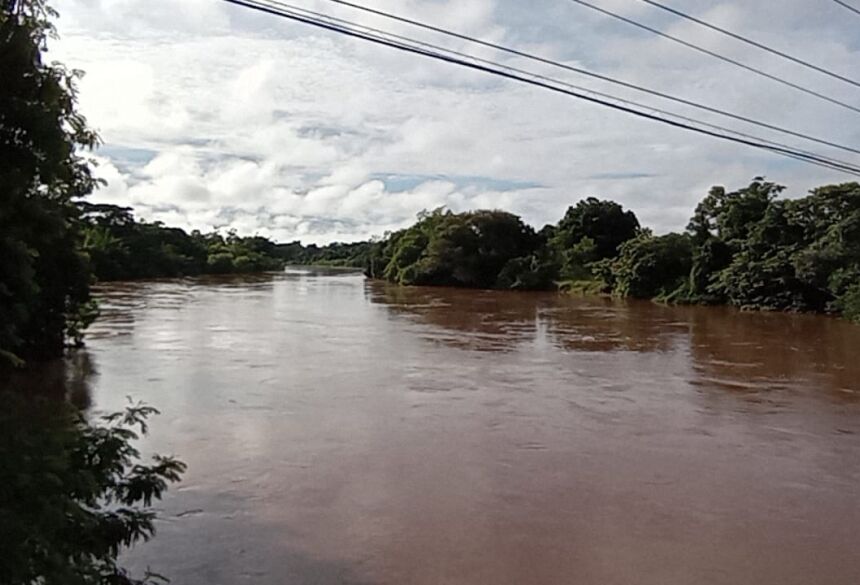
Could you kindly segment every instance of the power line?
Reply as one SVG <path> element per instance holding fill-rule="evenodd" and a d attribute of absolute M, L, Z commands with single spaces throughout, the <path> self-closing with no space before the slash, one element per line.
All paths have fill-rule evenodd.
<path fill-rule="evenodd" d="M 442 61 L 493 74 L 595 103 L 631 114 L 702 134 L 731 141 L 766 150 L 829 168 L 853 174 L 860 172 L 859 167 L 789 148 L 775 147 L 755 141 L 739 139 L 665 119 L 643 112 L 563 89 L 558 87 L 493 68 L 483 66 L 414 47 L 368 35 L 336 25 L 329 24 L 301 16 L 286 10 L 278 10 L 270 5 L 252 0 L 224 0 L 227 2 L 264 12 L 367 41 Z"/>
<path fill-rule="evenodd" d="M 860 113 L 860 108 L 787 80 L 736 60 L 674 36 L 647 25 L 582 0 L 570 0 L 570 1 L 599 12 L 603 14 L 682 45 L 696 51 L 726 62 L 786 86 L 841 107 Z"/>
<path fill-rule="evenodd" d="M 430 43 L 424 42 L 369 26 L 356 23 L 330 15 L 274 0 L 266 0 L 267 4 L 281 7 L 288 11 L 292 11 L 320 18 L 356 29 L 360 29 L 366 32 L 391 38 L 404 42 L 443 52 L 499 68 L 573 89 L 589 93 L 619 102 L 629 106 L 643 109 L 723 132 L 780 147 L 816 157 L 834 164 L 834 167 L 853 168 L 850 163 L 791 146 L 786 144 L 752 135 L 722 126 L 709 123 L 669 111 L 563 81 L 522 69 L 502 64 L 465 53 Z"/>
<path fill-rule="evenodd" d="M 857 8 L 841 0 L 833 0 L 833 1 L 851 11 L 860 15 L 860 9 Z"/>
<path fill-rule="evenodd" d="M 652 0 L 640 0 L 643 2 L 684 19 L 694 22 L 702 26 L 750 45 L 767 52 L 783 58 L 795 63 L 855 86 L 860 87 L 860 82 L 844 76 L 827 69 L 763 44 L 710 23 L 671 7 Z M 843 3 L 839 0 L 834 0 L 841 4 Z"/>
<path fill-rule="evenodd" d="M 848 166 L 844 167 L 818 157 L 804 154 L 792 149 L 786 149 L 706 130 L 664 118 L 559 87 L 512 73 L 423 49 L 363 33 L 334 24 L 307 17 L 260 2 L 249 0 L 223 0 L 229 3 L 295 21 L 326 30 L 406 52 L 453 64 L 542 88 L 601 105 L 642 118 L 661 122 L 668 125 L 728 141 L 742 144 L 844 172 L 849 174 L 860 175 L 860 167 Z"/>
<path fill-rule="evenodd" d="M 758 126 L 766 129 L 842 150 L 860 155 L 860 149 L 855 148 L 761 121 L 672 95 L 564 63 L 477 38 L 438 27 L 419 21 L 407 18 L 388 12 L 353 3 L 346 0 L 327 0 L 333 3 L 409 25 L 490 48 L 523 58 L 587 76 L 630 89 L 658 97 L 704 111 Z"/>

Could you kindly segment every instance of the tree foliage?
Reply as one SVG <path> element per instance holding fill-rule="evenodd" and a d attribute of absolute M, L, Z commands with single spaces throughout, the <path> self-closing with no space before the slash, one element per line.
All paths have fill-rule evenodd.
<path fill-rule="evenodd" d="M 276 244 L 276 255 L 285 262 L 290 264 L 364 268 L 368 263 L 371 250 L 375 246 L 375 241 L 364 241 L 348 243 L 336 242 L 323 246 L 319 246 L 315 244 L 303 245 L 299 240 L 284 244 Z"/>
<path fill-rule="evenodd" d="M 567 290 L 601 290 L 620 296 L 658 299 L 671 302 L 730 304 L 741 308 L 839 313 L 860 321 L 860 184 L 850 183 L 820 187 L 801 199 L 779 199 L 784 187 L 757 177 L 747 187 L 731 192 L 715 186 L 697 206 L 684 234 L 673 233 L 657 236 L 641 226 L 633 213 L 612 202 L 589 197 L 569 209 L 560 222 L 536 233 L 515 216 L 497 211 L 481 211 L 458 214 L 442 210 L 422 214 L 414 226 L 388 235 L 383 241 L 365 243 L 369 247 L 366 274 L 398 283 L 522 289 L 543 289 L 558 284 Z"/>
<path fill-rule="evenodd" d="M 225 237 L 217 233 L 205 234 L 195 231 L 188 235 L 183 229 L 167 227 L 158 222 L 152 223 L 135 220 L 131 209 L 112 205 L 83 203 L 82 208 L 84 221 L 82 246 L 91 262 L 94 275 L 100 280 L 123 280 L 143 278 L 183 276 L 205 274 L 243 273 L 282 269 L 284 262 L 279 256 L 278 247 L 274 242 L 259 236 L 241 237 L 232 232 Z"/>
<path fill-rule="evenodd" d="M 700 267 L 700 279 L 706 282 L 706 293 L 732 305 L 747 308 L 839 312 L 851 288 L 860 281 L 860 186 L 856 183 L 826 186 L 813 190 L 807 197 L 790 200 L 776 200 L 775 195 L 782 187 L 756 180 L 749 188 L 732 195 L 736 202 L 748 202 L 752 192 L 756 199 L 755 204 L 746 206 L 746 213 L 735 212 L 734 217 L 740 217 L 729 228 L 710 236 L 728 252 L 729 257 L 711 267 Z"/>
<path fill-rule="evenodd" d="M 692 265 L 692 248 L 690 238 L 685 235 L 672 233 L 657 237 L 646 231 L 642 231 L 638 236 L 623 243 L 620 247 L 618 255 L 611 263 L 610 268 L 612 289 L 617 295 L 638 298 L 668 297 L 687 283 Z"/>
<path fill-rule="evenodd" d="M 43 62 L 42 52 L 53 31 L 48 19 L 55 15 L 41 0 L 22 0 L 0 3 L 0 173 L 0 361 L 19 363 L 21 358 L 48 358 L 60 355 L 67 339 L 76 339 L 93 314 L 86 257 L 80 250 L 80 219 L 76 201 L 90 193 L 98 183 L 92 176 L 90 162 L 80 153 L 97 145 L 98 139 L 77 111 L 76 81 L 81 73 Z"/>
<path fill-rule="evenodd" d="M 443 208 L 420 214 L 417 224 L 411 227 L 391 234 L 385 242 L 375 246 L 368 261 L 368 274 L 401 284 L 462 286 L 478 288 L 515 287 L 533 274 L 539 275 L 541 259 L 534 255 L 538 250 L 540 242 L 538 235 L 518 217 L 507 212 L 487 210 L 456 214 Z"/>
<path fill-rule="evenodd" d="M 590 277 L 588 264 L 616 256 L 621 245 L 636 236 L 641 226 L 633 211 L 625 211 L 622 206 L 615 202 L 589 197 L 568 208 L 565 215 L 554 229 L 551 241 L 553 247 L 560 258 L 562 279 L 578 279 Z"/>
<path fill-rule="evenodd" d="M 155 456 L 149 466 L 140 462 L 140 454 L 132 442 L 147 432 L 147 419 L 157 412 L 154 408 L 139 404 L 129 406 L 125 411 L 105 416 L 95 423 L 88 422 L 80 412 L 65 403 L 30 399 L 8 392 L 0 394 L 0 574 L 0 583 L 7 585 L 104 585 L 141 585 L 154 582 L 158 576 L 150 574 L 135 578 L 116 563 L 119 552 L 138 541 L 149 539 L 154 533 L 152 502 L 161 498 L 169 483 L 178 481 L 185 468 L 184 464 L 170 457 Z"/>

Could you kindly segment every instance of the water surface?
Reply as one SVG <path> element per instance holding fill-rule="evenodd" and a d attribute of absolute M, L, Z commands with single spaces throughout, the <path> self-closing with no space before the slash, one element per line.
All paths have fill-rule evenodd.
<path fill-rule="evenodd" d="M 104 314 L 92 329 L 88 352 L 77 357 L 75 368 L 91 375 L 88 399 L 97 411 L 121 407 L 129 394 L 162 409 L 145 449 L 178 454 L 190 466 L 184 482 L 165 499 L 157 539 L 130 552 L 128 563 L 141 570 L 149 565 L 183 585 L 254 583 L 302 585 L 507 584 L 650 585 L 735 584 L 857 585 L 860 572 L 860 327 L 824 317 L 740 313 L 727 309 L 670 307 L 559 296 L 438 289 L 403 289 L 370 282 L 355 274 L 298 271 L 255 277 L 120 284 L 102 287 Z"/>

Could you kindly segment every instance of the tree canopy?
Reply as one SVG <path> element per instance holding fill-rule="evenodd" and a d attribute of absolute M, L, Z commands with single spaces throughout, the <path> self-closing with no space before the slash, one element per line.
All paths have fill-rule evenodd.
<path fill-rule="evenodd" d="M 621 205 L 616 202 L 589 197 L 568 208 L 564 216 L 553 230 L 552 243 L 560 256 L 562 277 L 575 278 L 583 276 L 585 264 L 617 256 L 620 245 L 636 236 L 640 228 L 639 220 L 632 211 L 625 211 Z"/>
<path fill-rule="evenodd" d="M 812 311 L 842 314 L 849 318 L 860 319 L 860 184 L 850 183 L 820 187 L 800 199 L 780 199 L 784 187 L 757 177 L 747 187 L 734 191 L 714 186 L 697 206 L 685 233 L 654 234 L 640 225 L 634 213 L 613 202 L 590 197 L 569 208 L 560 222 L 536 232 L 515 215 L 499 211 L 476 211 L 458 214 L 441 209 L 421 214 L 415 224 L 368 245 L 367 275 L 401 284 L 461 286 L 485 288 L 544 289 L 564 284 L 579 290 L 599 290 L 616 295 L 689 303 L 720 303 L 750 309 Z"/>
<path fill-rule="evenodd" d="M 100 280 L 125 280 L 132 279 L 279 270 L 284 264 L 276 244 L 261 236 L 241 237 L 230 231 L 226 237 L 216 232 L 205 234 L 195 231 L 190 234 L 181 229 L 168 227 L 158 222 L 151 223 L 135 220 L 131 209 L 112 205 L 82 203 L 83 239 L 82 247 L 90 261 L 95 277 Z"/>
<path fill-rule="evenodd" d="M 97 183 L 92 174 L 90 163 L 82 153 L 96 145 L 98 138 L 77 110 L 76 81 L 80 73 L 57 64 L 45 64 L 41 51 L 54 31 L 48 19 L 55 14 L 39 0 L 4 2 L 0 10 L 0 180 L 0 360 L 17 363 L 23 358 L 46 358 L 60 356 L 67 338 L 76 339 L 93 314 L 90 298 L 88 262 L 80 247 L 80 216 L 76 201 L 92 192 Z"/>
<path fill-rule="evenodd" d="M 390 235 L 386 241 L 376 245 L 368 260 L 368 271 L 371 276 L 382 277 L 397 283 L 407 285 L 425 284 L 487 288 L 497 287 L 504 270 L 505 279 L 515 281 L 518 276 L 512 266 L 530 266 L 530 255 L 539 248 L 540 240 L 536 233 L 517 216 L 503 211 L 487 210 L 456 214 L 448 210 L 439 209 L 419 215 L 417 224 Z"/>

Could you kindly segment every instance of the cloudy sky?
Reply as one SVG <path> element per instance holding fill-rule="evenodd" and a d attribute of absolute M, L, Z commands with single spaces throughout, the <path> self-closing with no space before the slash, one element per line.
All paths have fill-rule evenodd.
<path fill-rule="evenodd" d="M 446 206 L 455 210 L 498 208 L 514 211 L 536 226 L 556 221 L 570 204 L 588 195 L 619 200 L 658 232 L 683 228 L 695 204 L 714 183 L 738 188 L 758 174 L 788 185 L 790 197 L 821 183 L 851 180 L 845 175 L 641 120 L 560 95 L 370 45 L 213 0 L 56 0 L 61 40 L 52 44 L 50 56 L 87 73 L 80 85 L 80 107 L 102 137 L 99 173 L 110 182 L 92 200 L 133 206 L 140 217 L 186 228 L 227 229 L 308 243 L 362 239 L 410 224 L 420 210 Z M 841 143 L 860 145 L 860 115 L 808 96 L 615 21 L 566 0 L 356 0 L 366 5 L 391 11 Z M 820 0 L 743 1 L 665 0 L 690 13 L 853 78 L 860 78 L 860 17 L 831 2 Z M 591 0 L 598 4 L 859 106 L 860 90 L 674 18 L 638 0 Z M 541 66 L 364 15 L 324 0 L 292 0 L 297 5 L 394 31 L 700 118 L 703 114 L 567 72 Z M 710 121 L 850 160 L 850 156 L 711 116 Z"/>

